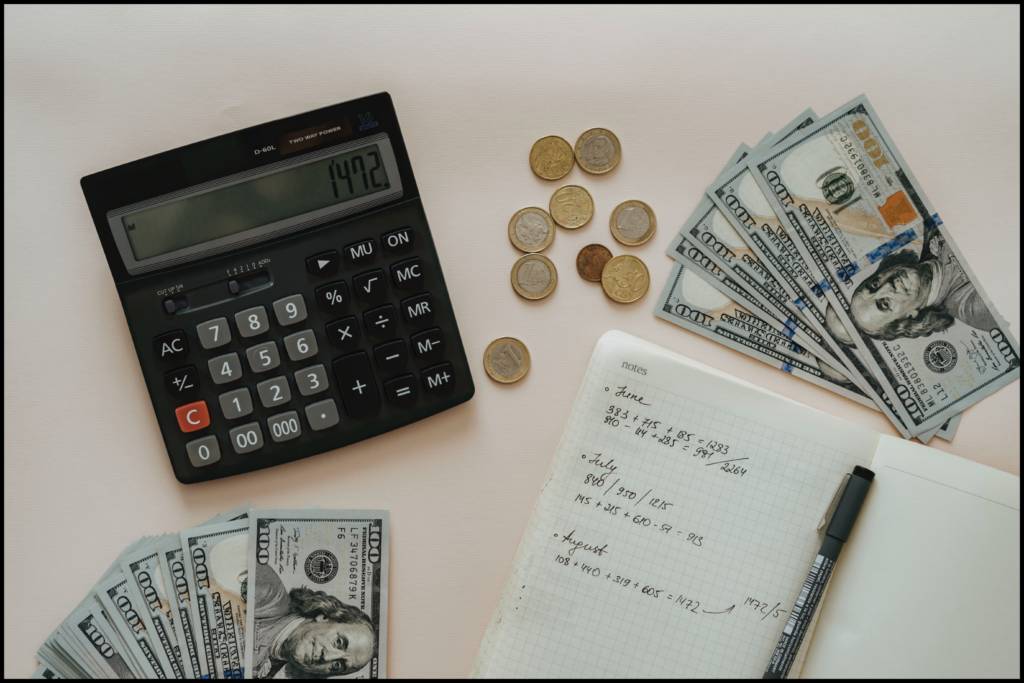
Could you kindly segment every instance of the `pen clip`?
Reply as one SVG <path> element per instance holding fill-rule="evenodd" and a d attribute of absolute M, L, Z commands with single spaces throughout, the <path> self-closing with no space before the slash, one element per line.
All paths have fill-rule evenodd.
<path fill-rule="evenodd" d="M 846 473 L 841 479 L 836 488 L 829 504 L 822 516 L 816 528 L 817 532 L 821 533 L 828 523 L 834 513 L 842 492 L 851 475 L 850 473 Z"/>

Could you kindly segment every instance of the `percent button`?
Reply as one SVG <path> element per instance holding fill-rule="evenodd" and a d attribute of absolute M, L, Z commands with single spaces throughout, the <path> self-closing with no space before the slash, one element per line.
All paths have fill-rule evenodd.
<path fill-rule="evenodd" d="M 319 306 L 325 310 L 332 311 L 340 311 L 346 309 L 349 298 L 349 294 L 347 286 L 344 281 L 337 281 L 318 287 L 315 291 L 315 298 Z"/>

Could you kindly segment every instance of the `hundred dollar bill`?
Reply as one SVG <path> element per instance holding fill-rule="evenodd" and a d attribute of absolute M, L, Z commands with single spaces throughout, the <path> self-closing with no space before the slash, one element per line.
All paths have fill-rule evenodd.
<path fill-rule="evenodd" d="M 202 636 L 208 654 L 212 652 L 214 667 L 212 672 L 218 678 L 244 678 L 243 657 L 245 613 L 244 585 L 246 569 L 249 524 L 245 518 L 240 520 L 201 526 L 181 532 L 181 543 L 186 559 L 186 579 L 189 593 L 194 597 L 193 620 Z"/>
<path fill-rule="evenodd" d="M 147 672 L 149 677 L 164 678 L 174 677 L 172 667 L 161 647 L 156 643 L 155 630 L 142 600 L 132 588 L 123 572 L 119 569 L 112 572 L 99 583 L 95 590 L 95 594 L 125 641 L 133 644 L 138 649 L 151 673 Z"/>
<path fill-rule="evenodd" d="M 190 587 L 187 577 L 187 562 L 179 538 L 172 538 L 158 548 L 161 573 L 165 581 L 165 590 L 173 602 L 174 622 L 179 644 L 184 644 L 182 656 L 190 662 L 194 677 L 208 680 L 216 670 L 213 658 L 213 648 L 206 645 L 206 631 L 198 628 L 198 624 L 194 616 L 194 592 Z"/>
<path fill-rule="evenodd" d="M 1019 345 L 982 288 L 865 96 L 860 96 L 778 146 L 748 160 L 748 168 L 773 212 L 784 219 L 794 236 L 793 244 L 815 280 L 816 289 L 824 293 L 826 324 L 829 333 L 846 347 L 857 349 L 912 434 L 927 432 L 1020 376 Z"/>
<path fill-rule="evenodd" d="M 388 514 L 384 511 L 259 510 L 251 512 L 247 594 L 246 667 L 254 679 L 328 677 L 385 678 L 386 674 L 387 599 L 389 552 Z"/>
<path fill-rule="evenodd" d="M 187 649 L 182 653 L 181 642 L 185 640 L 181 630 L 181 624 L 175 622 L 175 611 L 159 559 L 162 550 L 166 549 L 169 543 L 176 544 L 178 540 L 176 535 L 170 534 L 152 540 L 141 548 L 122 556 L 121 563 L 122 572 L 127 576 L 148 609 L 150 618 L 157 632 L 158 638 L 168 658 L 177 671 L 181 671 L 183 678 L 195 678 L 199 675 L 193 670 L 191 653 Z"/>
<path fill-rule="evenodd" d="M 46 665 L 40 665 L 34 672 L 31 677 L 34 679 L 62 679 L 66 677 L 60 675 L 53 669 Z"/>
<path fill-rule="evenodd" d="M 117 641 L 107 632 L 107 627 L 94 604 L 93 599 L 89 598 L 73 612 L 69 619 L 79 633 L 81 642 L 88 644 L 94 653 L 94 661 L 99 661 L 103 678 L 134 679 L 138 676 L 121 650 Z"/>
<path fill-rule="evenodd" d="M 786 372 L 878 411 L 877 405 L 869 398 L 838 368 L 806 351 L 787 338 L 777 333 L 774 325 L 765 321 L 762 316 L 743 307 L 715 288 L 687 264 L 676 263 L 657 303 L 656 316 Z"/>

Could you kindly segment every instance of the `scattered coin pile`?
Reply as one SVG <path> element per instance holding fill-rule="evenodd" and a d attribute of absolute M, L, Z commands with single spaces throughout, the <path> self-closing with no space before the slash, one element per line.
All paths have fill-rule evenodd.
<path fill-rule="evenodd" d="M 529 300 L 541 300 L 551 295 L 557 287 L 558 275 L 556 265 L 541 253 L 552 245 L 558 227 L 568 230 L 580 230 L 592 221 L 595 211 L 594 199 L 585 187 L 574 184 L 567 184 L 555 190 L 548 203 L 548 209 L 532 206 L 515 211 L 508 224 L 508 237 L 513 246 L 524 253 L 512 266 L 510 278 L 512 288 L 520 296 Z M 602 128 L 593 128 L 581 133 L 574 146 L 560 136 L 551 135 L 538 139 L 530 149 L 529 162 L 533 173 L 541 179 L 552 181 L 565 178 L 577 164 L 585 173 L 596 175 L 609 173 L 618 166 L 622 154 L 620 141 L 612 131 Z M 649 289 L 650 275 L 643 261 L 632 255 L 614 255 L 605 245 L 595 243 L 584 246 L 576 256 L 576 271 L 584 281 L 600 283 L 606 297 L 618 303 L 631 303 L 643 298 Z M 649 205 L 639 200 L 627 200 L 614 207 L 609 222 L 610 233 L 616 242 L 628 247 L 643 245 L 654 236 L 657 226 L 655 214 Z M 530 366 L 529 352 L 521 341 L 510 337 L 504 337 L 491 342 L 484 354 L 484 369 L 493 380 L 503 383 L 516 382 L 527 374 Z"/>

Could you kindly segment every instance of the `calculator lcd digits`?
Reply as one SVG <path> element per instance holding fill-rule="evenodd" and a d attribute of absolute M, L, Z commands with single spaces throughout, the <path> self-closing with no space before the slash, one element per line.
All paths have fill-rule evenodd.
<path fill-rule="evenodd" d="M 295 460 L 368 438 L 442 411 L 472 398 L 474 387 L 438 259 L 390 96 L 382 93 L 216 137 L 84 177 L 81 183 L 118 291 L 174 473 L 183 484 L 214 479 Z"/>

